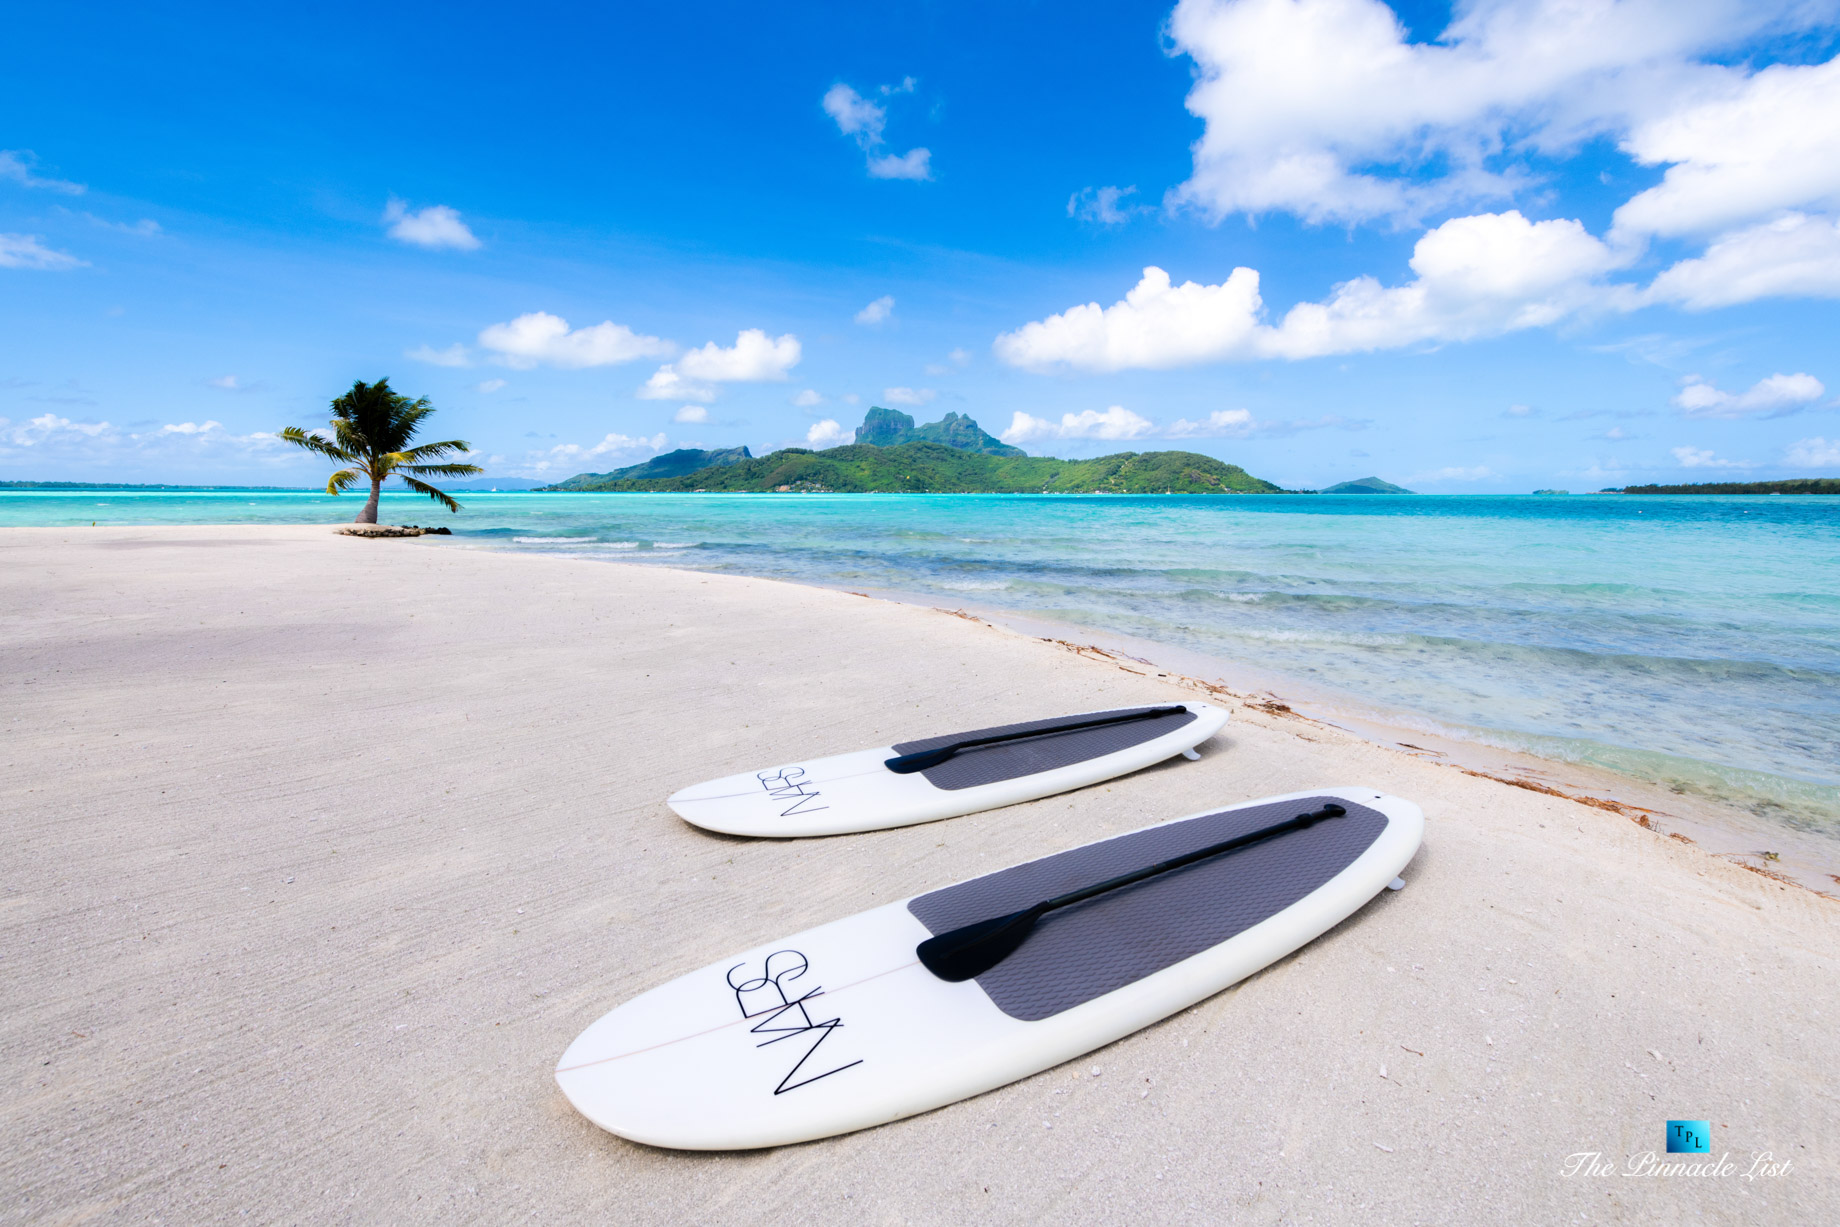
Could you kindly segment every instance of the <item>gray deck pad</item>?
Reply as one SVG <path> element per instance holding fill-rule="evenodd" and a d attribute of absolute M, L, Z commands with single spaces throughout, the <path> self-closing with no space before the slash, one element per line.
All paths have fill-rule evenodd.
<path fill-rule="evenodd" d="M 1075 764 L 1135 746 L 1175 731 L 1199 718 L 1194 712 L 1185 710 L 1115 726 L 1080 730 L 1016 743 L 976 748 L 960 752 L 945 762 L 920 773 L 934 786 L 944 790 L 957 790 L 1010 780 Z M 934 749 L 963 740 L 1031 732 L 1106 715 L 1125 715 L 1154 709 L 1142 707 L 999 726 L 896 744 L 892 747 L 898 756 Z"/>
<path fill-rule="evenodd" d="M 1110 893 L 1046 916 L 1020 950 L 975 981 L 1004 1013 L 1024 1021 L 1042 1020 L 1150 975 L 1227 940 L 1304 898 L 1351 864 L 1380 836 L 1389 820 L 1381 812 L 1334 797 L 1300 799 L 1224 811 L 1129 834 L 1019 865 L 912 899 L 908 909 L 935 935 L 980 920 L 1020 911 L 1046 899 L 1316 810 L 1331 801 L 1346 807 L 1347 814 Z"/>

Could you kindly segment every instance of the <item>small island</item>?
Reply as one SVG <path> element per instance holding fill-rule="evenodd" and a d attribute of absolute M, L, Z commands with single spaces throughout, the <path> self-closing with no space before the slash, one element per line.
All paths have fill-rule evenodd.
<path fill-rule="evenodd" d="M 1413 494 L 1410 490 L 1386 481 L 1376 476 L 1369 477 L 1338 483 L 1321 490 L 1321 494 Z"/>
<path fill-rule="evenodd" d="M 950 413 L 940 421 L 917 427 L 909 414 L 872 406 L 853 443 L 821 451 L 793 447 L 755 458 L 743 447 L 711 451 L 684 448 L 611 473 L 584 473 L 543 489 L 552 492 L 645 492 L 1165 494 L 1261 494 L 1286 492 L 1282 487 L 1251 475 L 1241 467 L 1190 451 L 1126 452 L 1081 461 L 1031 456 L 988 435 L 971 417 Z"/>
<path fill-rule="evenodd" d="M 1730 482 L 1665 485 L 1655 484 L 1604 489 L 1604 493 L 1679 495 L 1731 495 L 1806 494 L 1833 495 L 1840 494 L 1840 479 L 1823 478 L 1749 482 Z"/>

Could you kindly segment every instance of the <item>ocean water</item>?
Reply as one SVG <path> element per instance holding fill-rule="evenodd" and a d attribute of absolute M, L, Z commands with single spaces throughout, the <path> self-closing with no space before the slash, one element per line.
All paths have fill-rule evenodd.
<path fill-rule="evenodd" d="M 456 517 L 408 496 L 386 496 L 385 522 L 450 523 L 453 547 L 516 550 L 762 576 L 1009 611 L 1181 647 L 1305 682 L 1452 734 L 1602 767 L 1724 801 L 1840 839 L 1840 499 L 1812 497 L 1520 496 L 856 496 L 467 494 Z M 349 518 L 357 504 L 315 494 L 83 492 L 0 492 L 0 524 L 318 523 Z"/>

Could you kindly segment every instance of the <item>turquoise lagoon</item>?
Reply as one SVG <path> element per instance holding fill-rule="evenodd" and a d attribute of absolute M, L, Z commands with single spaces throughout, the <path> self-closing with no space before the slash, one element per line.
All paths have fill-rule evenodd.
<path fill-rule="evenodd" d="M 451 547 L 511 550 L 761 576 L 1001 610 L 1179 647 L 1340 693 L 1452 734 L 1599 766 L 1741 804 L 1757 812 L 1840 837 L 1840 499 L 1814 497 L 1518 496 L 1130 496 L 466 494 L 458 516 L 406 495 L 386 496 L 385 521 L 452 525 Z M 313 493 L 17 492 L 0 492 L 0 525 L 310 523 L 349 519 L 357 503 Z"/>

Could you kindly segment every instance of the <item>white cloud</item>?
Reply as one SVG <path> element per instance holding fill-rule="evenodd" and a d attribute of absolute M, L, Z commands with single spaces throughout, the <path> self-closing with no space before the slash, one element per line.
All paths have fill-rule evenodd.
<path fill-rule="evenodd" d="M 1158 369 L 1237 358 L 1302 358 L 1472 338 L 1553 323 L 1605 297 L 1597 277 L 1626 261 L 1573 220 L 1530 221 L 1517 211 L 1451 219 L 1420 237 L 1410 264 L 1418 279 L 1389 289 L 1370 276 L 1339 284 L 1326 302 L 1296 304 L 1276 328 L 1263 323 L 1258 272 L 1242 266 L 1219 285 L 1173 284 L 1165 270 L 1150 266 L 1124 300 L 1106 308 L 1090 302 L 998 337 L 994 347 L 1000 359 L 1037 372 L 1062 367 L 1107 371 L 1138 368 Z"/>
<path fill-rule="evenodd" d="M 674 365 L 666 363 L 656 370 L 634 394 L 641 399 L 658 400 L 677 400 L 712 401 L 717 394 L 714 388 L 687 380 L 676 370 Z"/>
<path fill-rule="evenodd" d="M 1623 143 L 1624 150 L 1643 165 L 1669 165 L 1660 183 L 1636 195 L 1615 212 L 1615 231 L 1642 234 L 1676 235 L 1720 230 L 1791 209 L 1840 206 L 1840 57 L 1823 64 L 1769 66 L 1748 77 L 1739 72 L 1708 73 L 1711 96 L 1638 124 Z"/>
<path fill-rule="evenodd" d="M 867 170 L 871 177 L 880 179 L 922 181 L 930 180 L 932 176 L 930 166 L 930 149 L 923 147 L 917 147 L 902 155 L 892 155 L 871 156 L 867 163 Z"/>
<path fill-rule="evenodd" d="M 163 233 L 159 223 L 151 219 L 144 218 L 134 223 L 125 223 L 112 221 L 84 211 L 82 216 L 95 225 L 109 230 L 146 238 L 155 237 Z"/>
<path fill-rule="evenodd" d="M 19 150 L 12 151 L 0 150 L 0 180 L 9 180 L 27 188 L 45 190 L 68 195 L 80 195 L 87 191 L 85 185 L 60 179 L 39 177 L 31 172 L 38 159 L 29 151 Z"/>
<path fill-rule="evenodd" d="M 813 424 L 807 431 L 806 443 L 815 448 L 826 448 L 847 444 L 854 441 L 855 430 L 846 430 L 834 419 L 824 419 Z"/>
<path fill-rule="evenodd" d="M 460 214 L 449 206 L 433 205 L 411 213 L 405 201 L 391 197 L 383 214 L 389 236 L 402 242 L 430 249 L 477 250 L 482 244 L 462 220 Z"/>
<path fill-rule="evenodd" d="M 483 394 L 491 394 L 507 386 L 507 381 L 500 378 L 493 378 L 481 382 L 476 385 L 476 392 Z"/>
<path fill-rule="evenodd" d="M 1798 440 L 1787 449 L 1784 462 L 1790 466 L 1800 468 L 1840 468 L 1840 437 L 1832 440 L 1817 436 Z"/>
<path fill-rule="evenodd" d="M 1261 304 L 1256 271 L 1239 267 L 1220 285 L 1202 285 L 1191 281 L 1175 287 L 1164 270 L 1150 266 L 1124 300 L 1103 309 L 1094 301 L 998 336 L 993 347 L 998 357 L 1011 365 L 1041 371 L 1061 366 L 1102 371 L 1142 368 L 1159 369 L 1210 361 L 1250 352 Z"/>
<path fill-rule="evenodd" d="M 871 302 L 856 314 L 854 318 L 856 323 L 866 325 L 878 325 L 889 319 L 892 315 L 896 300 L 892 296 L 884 295 Z"/>
<path fill-rule="evenodd" d="M 215 420 L 170 423 L 139 432 L 120 429 L 108 421 L 76 421 L 50 412 L 17 424 L 0 417 L 0 458 L 33 458 L 33 464 L 43 464 L 54 458 L 62 463 L 105 466 L 118 461 L 157 461 L 164 463 L 219 460 L 240 462 L 293 463 L 296 449 L 284 445 L 275 434 L 263 430 L 237 436 Z"/>
<path fill-rule="evenodd" d="M 206 381 L 210 386 L 226 390 L 238 390 L 241 386 L 236 375 L 230 374 L 211 379 Z"/>
<path fill-rule="evenodd" d="M 801 360 L 801 347 L 796 335 L 786 334 L 772 340 L 760 328 L 740 331 L 733 347 L 723 348 L 711 342 L 699 348 L 686 351 L 676 364 L 686 378 L 716 382 L 749 382 L 787 379 L 789 370 Z"/>
<path fill-rule="evenodd" d="M 1826 389 L 1819 380 L 1805 373 L 1788 375 L 1777 373 L 1760 380 L 1744 393 L 1728 393 L 1695 375 L 1687 377 L 1673 401 L 1685 417 L 1700 419 L 1735 419 L 1758 416 L 1769 417 L 1788 416 L 1822 397 Z"/>
<path fill-rule="evenodd" d="M 699 405 L 687 404 L 680 407 L 673 415 L 673 422 L 684 424 L 703 424 L 708 422 L 709 418 L 708 409 Z"/>
<path fill-rule="evenodd" d="M 855 137 L 864 148 L 881 143 L 886 122 L 886 109 L 864 98 L 846 83 L 836 83 L 826 92 L 821 103 L 824 110 L 837 124 L 841 134 Z"/>
<path fill-rule="evenodd" d="M 662 452 L 668 445 L 667 436 L 662 432 L 650 437 L 630 436 L 610 431 L 595 445 L 561 444 L 542 452 L 529 453 L 523 462 L 515 468 L 518 476 L 542 476 L 556 470 L 581 471 L 581 466 L 595 460 L 614 461 Z"/>
<path fill-rule="evenodd" d="M 1700 62 L 1695 58 L 1738 46 L 1760 30 L 1819 24 L 1825 5 L 1714 0 L 1500 0 L 1456 5 L 1453 23 L 1435 37 L 1412 42 L 1393 12 L 1378 0 L 1180 0 L 1167 25 L 1175 50 L 1194 58 L 1197 78 L 1186 105 L 1206 126 L 1194 149 L 1193 175 L 1173 196 L 1215 215 L 1285 209 L 1316 222 L 1410 217 L 1459 201 L 1506 197 L 1532 177 L 1520 161 L 1525 155 L 1567 153 L 1593 137 L 1621 139 L 1644 131 L 1744 78 L 1743 71 Z M 1658 154 L 1665 143 L 1658 132 L 1649 138 Z"/>
<path fill-rule="evenodd" d="M 1254 426 L 1252 414 L 1247 409 L 1238 409 L 1213 411 L 1207 419 L 1198 422 L 1180 418 L 1169 425 L 1162 434 L 1169 438 L 1244 437 L 1252 433 Z"/>
<path fill-rule="evenodd" d="M 1107 226 L 1119 225 L 1128 221 L 1132 214 L 1146 210 L 1144 206 L 1134 205 L 1119 206 L 1125 198 L 1138 192 L 1135 186 L 1123 187 L 1107 186 L 1098 188 L 1085 188 L 1071 195 L 1066 206 L 1067 216 Z"/>
<path fill-rule="evenodd" d="M 1408 486 L 1454 482 L 1461 483 L 1471 483 L 1487 480 L 1497 476 L 1488 466 L 1450 466 L 1412 475 L 1405 480 Z"/>
<path fill-rule="evenodd" d="M 571 369 L 619 364 L 641 358 L 670 356 L 676 346 L 659 338 L 635 333 L 628 327 L 608 321 L 571 331 L 566 320 L 539 310 L 483 329 L 478 336 L 479 345 L 495 352 L 502 363 L 517 369 L 529 369 L 541 364 Z"/>
<path fill-rule="evenodd" d="M 0 268 L 7 268 L 57 271 L 88 266 L 88 262 L 71 255 L 44 246 L 41 236 L 16 233 L 0 233 Z"/>
<path fill-rule="evenodd" d="M 927 404 L 935 398 L 936 394 L 934 390 L 925 388 L 917 389 L 901 386 L 884 388 L 883 399 L 889 403 L 912 406 L 919 406 Z"/>
<path fill-rule="evenodd" d="M 1085 410 L 1079 413 L 1066 413 L 1056 422 L 1019 411 L 1015 412 L 1010 425 L 1000 436 L 1004 442 L 1015 444 L 1051 439 L 1131 440 L 1150 435 L 1156 430 L 1154 423 L 1130 410 L 1114 405 L 1103 411 Z"/>
<path fill-rule="evenodd" d="M 817 406 L 824 402 L 824 397 L 815 390 L 810 388 L 799 391 L 792 399 L 791 403 L 796 406 L 804 408 Z"/>
<path fill-rule="evenodd" d="M 926 180 L 931 178 L 929 149 L 918 147 L 900 156 L 882 153 L 887 115 L 886 107 L 862 96 L 847 84 L 837 83 L 826 92 L 821 103 L 824 110 L 837 124 L 840 134 L 852 137 L 865 155 L 867 170 L 871 177 L 885 179 Z M 913 77 L 907 77 L 897 86 L 881 86 L 878 92 L 885 98 L 899 94 L 913 93 L 916 83 Z"/>
<path fill-rule="evenodd" d="M 1674 302 L 1699 311 L 1773 296 L 1804 297 L 1840 297 L 1840 220 L 1792 213 L 1781 218 L 1720 237 L 1699 257 L 1682 260 L 1658 275 L 1644 295 L 1646 301 Z"/>
<path fill-rule="evenodd" d="M 160 434 L 200 435 L 210 431 L 223 429 L 222 423 L 214 420 L 208 420 L 202 423 L 187 422 L 163 425 L 160 429 Z"/>
<path fill-rule="evenodd" d="M 1679 465 L 1684 468 L 1748 468 L 1757 467 L 1754 461 L 1737 461 L 1716 457 L 1715 453 L 1709 449 L 1700 449 L 1689 446 L 1681 446 L 1670 449 L 1671 453 Z"/>
<path fill-rule="evenodd" d="M 404 356 L 412 360 L 443 367 L 465 367 L 471 364 L 470 356 L 465 346 L 459 342 L 439 351 L 426 344 L 405 352 Z"/>

